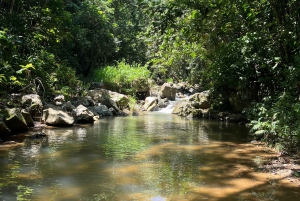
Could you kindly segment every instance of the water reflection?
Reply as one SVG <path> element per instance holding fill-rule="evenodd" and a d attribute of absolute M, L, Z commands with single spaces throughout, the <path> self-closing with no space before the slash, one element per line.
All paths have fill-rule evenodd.
<path fill-rule="evenodd" d="M 180 200 L 255 200 L 259 199 L 264 200 L 278 199 L 287 195 L 296 197 L 292 188 L 279 191 L 277 178 L 272 178 L 272 185 L 260 173 L 256 173 L 253 168 L 261 164 L 268 155 L 252 145 L 239 144 L 247 141 L 247 130 L 244 126 L 226 124 L 218 122 L 199 120 L 193 120 L 156 112 L 147 114 L 142 117 L 121 117 L 102 119 L 93 125 L 84 125 L 71 128 L 47 129 L 43 130 L 49 137 L 42 140 L 34 140 L 26 139 L 22 146 L 0 151 L 0 164 L 2 168 L 0 175 L 0 196 L 2 200 L 87 200 L 91 201 L 106 200 L 118 201 L 145 200 L 153 201 Z M 271 192 L 269 197 L 261 196 Z M 260 164 L 256 163 L 259 155 Z"/>

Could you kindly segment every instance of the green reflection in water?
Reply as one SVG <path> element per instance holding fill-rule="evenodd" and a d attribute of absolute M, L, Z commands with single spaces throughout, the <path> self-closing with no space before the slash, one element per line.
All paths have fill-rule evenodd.
<path fill-rule="evenodd" d="M 121 133 L 113 134 L 108 135 L 106 144 L 104 146 L 106 156 L 111 157 L 118 160 L 124 159 L 133 155 L 133 154 L 146 148 L 146 140 L 137 136 L 136 131 L 132 130 L 128 130 L 130 131 L 127 131 L 122 134 Z"/>
<path fill-rule="evenodd" d="M 88 201 L 105 200 L 117 201 L 146 200 L 164 199 L 171 200 L 171 196 L 177 200 L 191 193 L 196 188 L 205 186 L 205 178 L 203 167 L 207 167 L 212 159 L 208 157 L 213 155 L 213 151 L 209 156 L 205 154 L 203 146 L 210 150 L 209 145 L 217 141 L 234 142 L 244 142 L 247 138 L 245 128 L 237 125 L 229 125 L 199 120 L 190 120 L 170 115 L 158 115 L 153 113 L 142 117 L 118 117 L 110 119 L 103 119 L 91 126 L 83 126 L 71 128 L 44 130 L 49 138 L 43 141 L 35 141 L 29 140 L 25 141 L 23 146 L 0 151 L 0 166 L 4 168 L 0 175 L 0 196 L 5 200 L 54 200 L 58 201 L 63 200 L 73 201 L 84 200 Z M 228 150 L 225 145 L 223 150 Z"/>

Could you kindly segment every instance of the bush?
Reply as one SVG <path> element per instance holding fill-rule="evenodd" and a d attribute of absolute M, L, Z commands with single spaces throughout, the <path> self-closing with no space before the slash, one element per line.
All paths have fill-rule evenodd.
<path fill-rule="evenodd" d="M 264 98 L 263 102 L 254 104 L 252 108 L 247 111 L 248 119 L 257 119 L 251 121 L 250 125 L 252 134 L 257 138 L 261 139 L 279 151 L 288 152 L 293 152 L 297 151 L 299 145 L 300 133 L 300 126 L 298 122 L 300 121 L 300 105 L 299 101 L 288 93 L 284 93 L 284 94 L 278 97 L 273 99 L 269 97 Z"/>
<path fill-rule="evenodd" d="M 147 68 L 147 66 L 142 66 L 138 64 L 135 64 L 135 63 L 131 65 L 126 63 L 125 61 L 121 61 L 115 66 L 107 66 L 104 68 L 95 70 L 94 74 L 92 77 L 93 80 L 103 82 L 109 89 L 120 92 L 125 92 L 123 93 L 129 94 L 134 91 L 133 90 L 133 83 L 137 81 L 142 82 L 148 82 L 148 78 L 150 77 L 150 72 Z"/>

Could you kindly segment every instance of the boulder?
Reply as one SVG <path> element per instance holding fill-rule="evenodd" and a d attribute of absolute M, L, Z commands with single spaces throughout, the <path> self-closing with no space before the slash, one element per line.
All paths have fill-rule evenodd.
<path fill-rule="evenodd" d="M 43 109 L 43 105 L 39 95 L 35 94 L 27 94 L 29 95 L 24 95 L 21 100 L 22 108 L 26 109 L 32 117 L 37 116 L 41 116 L 42 111 Z"/>
<path fill-rule="evenodd" d="M 173 110 L 172 113 L 172 114 L 176 114 L 180 116 L 184 116 L 183 113 L 184 110 L 186 110 L 184 109 L 188 107 L 188 102 L 186 101 L 181 101 L 179 102 L 175 105 Z"/>
<path fill-rule="evenodd" d="M 88 94 L 96 103 L 100 103 L 107 106 L 109 108 L 113 108 L 116 112 L 117 114 L 120 110 L 116 103 L 112 100 L 109 94 L 109 91 L 104 89 L 96 89 L 94 90 L 90 90 L 89 89 Z"/>
<path fill-rule="evenodd" d="M 54 104 L 57 106 L 61 106 L 65 103 L 65 99 L 64 95 L 57 95 L 54 99 Z"/>
<path fill-rule="evenodd" d="M 159 94 L 162 98 L 168 98 L 170 100 L 175 100 L 177 89 L 172 83 L 164 83 L 161 88 Z"/>
<path fill-rule="evenodd" d="M 67 101 L 63 107 L 64 108 L 68 111 L 69 111 L 69 112 L 74 110 L 75 108 L 75 107 L 69 100 L 68 103 Z"/>
<path fill-rule="evenodd" d="M 111 98 L 116 104 L 119 107 L 117 108 L 123 109 L 128 107 L 128 104 L 130 100 L 129 99 L 127 95 L 126 97 L 126 95 L 115 92 L 109 92 L 109 94 Z"/>
<path fill-rule="evenodd" d="M 75 109 L 74 110 L 74 114 L 76 121 L 76 123 L 90 123 L 94 122 L 94 118 L 93 120 L 94 114 L 90 111 L 89 110 L 89 109 L 82 105 L 80 105 Z"/>
<path fill-rule="evenodd" d="M 181 82 L 179 83 L 178 83 L 174 86 L 177 88 L 177 92 L 179 92 L 183 94 L 188 94 L 190 93 L 191 85 L 186 82 Z"/>
<path fill-rule="evenodd" d="M 162 99 L 161 98 L 158 102 L 159 109 L 160 108 L 166 108 L 170 103 L 168 99 L 166 98 Z"/>
<path fill-rule="evenodd" d="M 187 100 L 184 100 L 177 103 L 174 108 L 172 112 L 174 114 L 176 114 L 180 116 L 191 117 L 189 118 L 200 117 L 207 117 L 208 113 L 208 109 L 210 108 L 210 104 L 208 100 L 209 95 L 209 91 L 204 91 L 206 92 L 197 93 L 190 96 L 189 96 Z"/>
<path fill-rule="evenodd" d="M 145 99 L 146 97 L 150 95 L 150 88 L 149 84 L 150 85 L 148 80 L 144 79 L 137 79 L 132 81 L 132 86 L 133 92 L 134 92 L 136 97 L 140 99 Z"/>
<path fill-rule="evenodd" d="M 147 97 L 145 100 L 145 104 L 143 106 L 146 111 L 155 111 L 159 110 L 158 102 L 158 98 L 156 97 Z"/>
<path fill-rule="evenodd" d="M 19 109 L 15 108 L 10 109 L 8 108 L 4 110 L 1 110 L 1 114 L 3 115 L 3 119 L 5 124 L 11 131 L 12 132 L 23 132 L 28 130 L 28 127 L 24 118 L 21 113 Z"/>
<path fill-rule="evenodd" d="M 22 109 L 21 112 L 22 116 L 23 116 L 28 127 L 33 127 L 34 125 L 34 123 L 32 117 L 29 112 L 24 109 Z"/>
<path fill-rule="evenodd" d="M 105 101 L 105 100 L 110 98 L 109 93 L 109 91 L 105 89 L 96 89 L 94 90 L 89 90 L 88 92 L 88 96 L 89 96 L 97 103 L 101 103 Z"/>
<path fill-rule="evenodd" d="M 48 125 L 59 126 L 70 126 L 74 124 L 74 118 L 66 113 L 60 110 L 57 110 L 50 108 L 43 111 L 42 123 L 43 122 Z"/>
<path fill-rule="evenodd" d="M 104 105 L 100 105 L 98 106 L 91 107 L 87 108 L 96 116 L 98 115 L 101 116 L 113 116 L 113 113 L 107 108 L 108 107 Z"/>
<path fill-rule="evenodd" d="M 95 105 L 95 103 L 93 99 L 91 98 L 93 97 L 87 96 L 86 96 L 81 104 L 86 107 L 93 106 Z"/>
<path fill-rule="evenodd" d="M 196 109 L 206 109 L 210 108 L 210 104 L 208 100 L 209 95 L 209 91 L 205 91 L 203 92 L 194 94 L 189 97 L 188 100 L 192 106 Z"/>

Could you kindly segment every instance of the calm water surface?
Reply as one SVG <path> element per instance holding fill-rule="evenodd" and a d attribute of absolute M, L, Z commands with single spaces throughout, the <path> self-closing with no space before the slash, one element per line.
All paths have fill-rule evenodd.
<path fill-rule="evenodd" d="M 42 130 L 50 137 L 42 140 L 34 140 L 26 139 L 22 145 L 0 150 L 0 200 L 10 201 L 19 200 L 62 200 L 71 201 L 75 200 L 92 201 L 100 200 L 121 201 L 141 200 L 150 201 L 189 200 L 284 200 L 286 194 L 278 189 L 275 179 L 261 177 L 253 171 L 260 163 L 257 157 L 264 157 L 256 153 L 246 153 L 236 147 L 249 141 L 247 134 L 248 130 L 243 126 L 203 120 L 193 120 L 167 114 L 156 112 L 134 117 L 119 117 L 102 119 L 93 125 L 76 126 L 71 128 L 59 128 Z"/>

